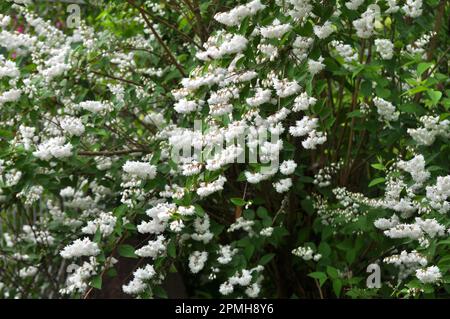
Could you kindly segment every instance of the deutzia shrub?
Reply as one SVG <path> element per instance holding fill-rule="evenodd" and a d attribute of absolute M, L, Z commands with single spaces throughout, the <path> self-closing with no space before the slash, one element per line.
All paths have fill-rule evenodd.
<path fill-rule="evenodd" d="M 102 6 L 82 5 L 78 24 L 68 23 L 65 2 L 47 7 L 44 3 L 4 1 L 0 4 L 0 284 L 1 298 L 94 298 L 98 296 L 148 298 L 172 296 L 165 288 L 167 279 L 177 273 L 179 285 L 192 297 L 211 298 L 289 298 L 448 297 L 450 293 L 450 171 L 450 102 L 448 52 L 448 31 L 449 2 L 442 0 L 348 0 L 158 1 L 103 1 Z M 371 289 L 366 283 L 368 265 L 379 265 L 381 287 Z"/>

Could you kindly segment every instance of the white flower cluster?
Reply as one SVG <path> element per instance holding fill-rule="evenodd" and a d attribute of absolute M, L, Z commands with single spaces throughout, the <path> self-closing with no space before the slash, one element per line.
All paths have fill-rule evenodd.
<path fill-rule="evenodd" d="M 221 264 L 225 265 L 232 261 L 233 256 L 238 253 L 238 249 L 234 248 L 233 250 L 230 245 L 220 245 L 219 251 L 218 252 L 219 256 L 217 259 L 217 261 Z"/>
<path fill-rule="evenodd" d="M 317 101 L 317 99 L 313 97 L 311 97 L 305 92 L 303 92 L 295 98 L 294 103 L 292 110 L 294 112 L 304 111 L 309 109 L 309 107 L 314 106 Z"/>
<path fill-rule="evenodd" d="M 288 9 L 288 14 L 292 17 L 298 22 L 302 22 L 311 15 L 312 15 L 312 11 L 313 7 L 310 2 L 312 2 L 309 0 L 288 0 L 284 2 L 279 1 L 281 2 L 283 7 L 289 4 L 293 7 Z M 282 6 L 281 5 L 280 2 L 278 5 Z"/>
<path fill-rule="evenodd" d="M 336 40 L 334 40 L 330 42 L 330 44 L 344 60 L 346 63 L 350 63 L 358 61 L 358 55 L 350 45 L 346 44 L 345 45 L 342 41 Z"/>
<path fill-rule="evenodd" d="M 27 266 L 29 267 L 25 267 L 19 270 L 19 277 L 22 278 L 26 278 L 35 276 L 38 270 L 38 268 L 34 266 Z"/>
<path fill-rule="evenodd" d="M 139 268 L 133 272 L 134 279 L 127 284 L 121 287 L 126 294 L 137 295 L 145 291 L 148 287 L 148 281 L 152 279 L 156 274 L 153 266 L 149 264 L 142 268 Z"/>
<path fill-rule="evenodd" d="M 42 192 L 43 194 L 44 188 L 40 185 L 34 185 L 29 188 L 25 190 L 23 190 L 19 193 L 17 195 L 18 199 L 20 197 L 24 197 L 25 199 L 25 206 L 29 206 L 41 198 Z"/>
<path fill-rule="evenodd" d="M 78 107 L 84 109 L 93 113 L 97 113 L 104 114 L 104 113 L 109 111 L 112 109 L 112 105 L 108 102 L 90 101 L 85 101 L 78 104 Z"/>
<path fill-rule="evenodd" d="M 60 125 L 63 130 L 68 134 L 72 136 L 80 136 L 84 133 L 85 129 L 85 128 L 81 120 L 81 119 L 69 116 L 64 116 L 60 121 Z"/>
<path fill-rule="evenodd" d="M 314 175 L 314 179 L 313 183 L 319 187 L 326 187 L 331 185 L 332 177 L 332 175 L 336 174 L 339 170 L 341 168 L 342 162 L 338 162 L 336 163 L 332 163 L 328 166 L 326 166 L 322 168 Z"/>
<path fill-rule="evenodd" d="M 377 108 L 378 115 L 380 120 L 389 122 L 393 121 L 397 121 L 399 116 L 399 112 L 397 111 L 396 110 L 395 106 L 390 102 L 376 96 L 373 100 L 374 103 Z"/>
<path fill-rule="evenodd" d="M 66 277 L 65 287 L 60 290 L 60 293 L 65 294 L 82 293 L 88 289 L 89 279 L 93 276 L 97 274 L 97 269 L 98 263 L 94 257 L 90 257 L 88 261 L 84 261 L 81 266 L 72 263 L 68 266 L 66 270 L 69 275 Z"/>
<path fill-rule="evenodd" d="M 424 236 L 426 234 L 432 238 L 445 235 L 446 229 L 443 225 L 439 224 L 435 219 L 422 219 L 416 216 L 415 223 L 411 224 L 398 224 L 389 229 L 384 231 L 384 233 L 387 237 L 394 238 L 407 238 L 417 240 Z"/>
<path fill-rule="evenodd" d="M 275 19 L 272 23 L 272 24 L 266 27 L 261 27 L 260 30 L 261 35 L 265 38 L 270 39 L 281 39 L 281 37 L 292 29 L 292 26 L 289 24 L 281 24 L 279 20 Z"/>
<path fill-rule="evenodd" d="M 149 222 L 144 221 L 139 225 L 137 227 L 138 231 L 143 234 L 147 233 L 156 234 L 162 233 L 165 229 L 167 223 L 171 217 L 177 210 L 176 204 L 163 203 L 159 203 L 154 207 L 147 210 L 146 213 L 151 219 Z"/>
<path fill-rule="evenodd" d="M 357 36 L 361 38 L 366 39 L 373 35 L 374 29 L 376 14 L 375 10 L 373 8 L 369 7 L 361 16 L 361 18 L 353 21 L 352 23 L 356 30 Z"/>
<path fill-rule="evenodd" d="M 174 107 L 175 111 L 181 114 L 187 114 L 195 111 L 198 109 L 198 105 L 197 103 L 193 101 L 189 101 L 186 99 L 179 99 L 174 105 Z"/>
<path fill-rule="evenodd" d="M 346 1 L 345 6 L 350 10 L 357 10 L 362 3 L 363 5 L 364 0 L 351 0 L 347 2 Z"/>
<path fill-rule="evenodd" d="M 244 5 L 238 6 L 227 12 L 217 13 L 214 17 L 215 20 L 227 26 L 236 26 L 240 24 L 246 17 L 255 15 L 258 11 L 262 10 L 267 6 L 261 4 L 260 0 L 254 0 Z"/>
<path fill-rule="evenodd" d="M 159 235 L 155 240 L 151 240 L 145 245 L 135 251 L 135 253 L 137 256 L 145 258 L 146 257 L 152 258 L 156 258 L 161 255 L 162 255 L 166 252 L 167 244 L 165 237 L 163 235 Z"/>
<path fill-rule="evenodd" d="M 285 178 L 283 179 L 282 179 L 277 182 L 273 183 L 273 186 L 278 193 L 283 193 L 288 191 L 292 186 L 292 179 L 290 178 Z"/>
<path fill-rule="evenodd" d="M 450 175 L 445 176 L 441 176 L 437 177 L 436 185 L 432 186 L 426 186 L 426 197 L 432 207 L 438 211 L 442 214 L 445 214 L 450 211 L 450 201 L 447 200 L 450 198 Z"/>
<path fill-rule="evenodd" d="M 397 166 L 401 169 L 409 173 L 412 177 L 415 183 L 415 187 L 422 186 L 423 183 L 430 177 L 430 173 L 425 169 L 425 160 L 422 154 L 416 156 L 407 162 L 402 160 L 397 163 Z"/>
<path fill-rule="evenodd" d="M 289 175 L 293 174 L 297 166 L 297 164 L 292 160 L 286 160 L 281 163 L 279 168 L 280 172 L 284 175 Z"/>
<path fill-rule="evenodd" d="M 437 136 L 442 136 L 448 138 L 450 137 L 450 121 L 446 119 L 447 120 L 440 121 L 439 116 L 434 116 L 436 117 L 426 115 L 421 117 L 420 120 L 423 126 L 416 129 L 409 128 L 407 131 L 410 136 L 415 140 L 418 145 L 423 145 L 428 146 L 433 144 Z"/>
<path fill-rule="evenodd" d="M 308 70 L 311 74 L 313 76 L 317 74 L 322 71 L 325 67 L 325 64 L 322 63 L 324 59 L 322 58 L 324 57 L 320 56 L 317 61 L 312 59 L 309 59 L 308 62 Z"/>
<path fill-rule="evenodd" d="M 315 149 L 317 146 L 326 142 L 326 135 L 322 132 L 315 131 L 318 126 L 318 118 L 311 118 L 305 115 L 300 121 L 296 121 L 296 126 L 292 126 L 288 129 L 291 135 L 297 137 L 302 137 L 308 135 L 307 139 L 302 142 L 303 147 L 306 149 Z"/>
<path fill-rule="evenodd" d="M 236 286 L 247 287 L 245 292 L 248 296 L 252 298 L 256 298 L 259 294 L 261 288 L 259 283 L 262 279 L 262 275 L 258 274 L 264 269 L 263 266 L 258 266 L 250 270 L 244 269 L 241 271 L 236 272 L 235 275 L 231 276 L 228 280 L 220 285 L 219 292 L 223 295 L 228 295 L 234 292 Z M 252 285 L 253 274 L 255 271 L 258 275 L 257 280 Z"/>
<path fill-rule="evenodd" d="M 34 156 L 42 160 L 48 161 L 54 158 L 60 159 L 72 156 L 72 145 L 69 143 L 65 144 L 65 137 L 54 137 L 50 138 L 37 146 L 37 150 L 33 152 Z"/>
<path fill-rule="evenodd" d="M 101 234 L 105 237 L 110 235 L 113 232 L 117 219 L 111 212 L 107 213 L 106 212 L 102 212 L 96 219 L 88 221 L 87 225 L 80 230 L 85 234 L 89 234 L 93 235 L 94 234 L 99 230 Z"/>
<path fill-rule="evenodd" d="M 254 96 L 246 99 L 247 104 L 253 107 L 256 107 L 269 102 L 271 101 L 272 94 L 270 89 L 266 89 L 258 88 L 256 91 Z"/>
<path fill-rule="evenodd" d="M 400 280 L 404 279 L 415 272 L 418 268 L 425 267 L 428 263 L 426 257 L 420 254 L 415 250 L 409 253 L 404 250 L 399 254 L 390 256 L 383 259 L 383 262 L 387 264 L 391 264 L 399 268 L 399 274 L 398 276 Z"/>
<path fill-rule="evenodd" d="M 75 240 L 72 244 L 65 247 L 60 253 L 61 256 L 66 259 L 76 258 L 84 256 L 95 256 L 99 254 L 100 250 L 97 243 L 93 242 L 87 237 Z"/>
<path fill-rule="evenodd" d="M 288 97 L 299 92 L 301 89 L 300 85 L 295 81 L 290 81 L 287 79 L 282 79 L 274 78 L 273 81 L 273 86 L 276 91 L 276 93 L 279 97 L 283 98 Z"/>
<path fill-rule="evenodd" d="M 208 252 L 204 251 L 203 252 L 197 251 L 193 251 L 189 257 L 189 268 L 192 273 L 195 274 L 201 271 L 204 267 L 208 257 Z"/>
<path fill-rule="evenodd" d="M 195 55 L 199 60 L 206 61 L 210 60 L 219 59 L 226 55 L 239 53 L 245 50 L 249 41 L 241 35 L 235 35 L 227 33 L 223 35 L 210 37 L 207 42 L 203 45 L 207 51 L 199 52 Z"/>
<path fill-rule="evenodd" d="M 136 176 L 143 179 L 151 179 L 155 178 L 157 172 L 156 167 L 157 166 L 152 165 L 149 163 L 145 162 L 131 161 L 127 161 L 123 166 L 123 170 L 127 173 L 131 175 Z"/>
<path fill-rule="evenodd" d="M 406 15 L 407 16 L 412 18 L 416 18 L 422 15 L 423 10 L 422 7 L 423 3 L 422 0 L 406 0 L 406 2 L 402 8 Z"/>
<path fill-rule="evenodd" d="M 14 102 L 19 100 L 21 96 L 22 92 L 20 89 L 10 89 L 10 90 L 3 92 L 0 95 L 0 106 L 1 106 L 9 102 Z"/>
<path fill-rule="evenodd" d="M 293 45 L 293 52 L 295 55 L 299 60 L 299 62 L 301 62 L 307 58 L 308 52 L 309 50 L 312 46 L 314 42 L 314 38 L 305 37 L 299 36 L 297 36 L 295 40 L 292 45 Z"/>
<path fill-rule="evenodd" d="M 292 254 L 301 258 L 306 261 L 310 260 L 319 261 L 322 257 L 322 255 L 318 253 L 315 254 L 313 249 L 311 247 L 307 246 L 303 247 L 304 246 L 300 246 L 292 250 Z"/>
<path fill-rule="evenodd" d="M 313 30 L 315 35 L 320 39 L 324 39 L 328 37 L 334 32 L 334 28 L 330 21 L 326 21 L 322 26 L 318 26 L 318 25 L 313 26 Z"/>
<path fill-rule="evenodd" d="M 437 266 L 431 266 L 424 269 L 420 269 L 416 270 L 416 277 L 423 283 L 435 283 L 439 281 L 442 277 L 440 270 Z"/>
<path fill-rule="evenodd" d="M 375 39 L 375 45 L 376 51 L 380 54 L 383 59 L 388 60 L 392 59 L 394 52 L 394 45 L 390 40 L 386 39 Z"/>
<path fill-rule="evenodd" d="M 214 181 L 208 183 L 204 182 L 201 182 L 198 187 L 196 192 L 201 198 L 206 197 L 216 192 L 223 190 L 223 187 L 227 179 L 223 176 L 219 176 L 219 178 Z"/>

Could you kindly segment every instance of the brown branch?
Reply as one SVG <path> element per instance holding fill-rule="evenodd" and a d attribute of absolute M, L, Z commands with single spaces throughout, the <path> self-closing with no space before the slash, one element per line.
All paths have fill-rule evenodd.
<path fill-rule="evenodd" d="M 151 31 L 157 40 L 161 45 L 165 51 L 172 62 L 182 75 L 184 77 L 186 77 L 186 74 L 183 68 L 178 62 L 170 50 L 156 31 L 149 20 L 146 14 L 144 9 L 136 4 L 134 0 L 127 0 L 127 2 L 139 11 L 148 27 L 149 27 Z"/>

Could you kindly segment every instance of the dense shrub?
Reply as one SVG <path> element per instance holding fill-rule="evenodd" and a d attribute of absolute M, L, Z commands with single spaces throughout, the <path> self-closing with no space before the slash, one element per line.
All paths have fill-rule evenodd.
<path fill-rule="evenodd" d="M 0 256 L 0 296 L 7 298 L 91 298 L 115 279 L 128 296 L 147 298 L 167 296 L 163 282 L 173 272 L 179 273 L 190 297 L 360 298 L 365 297 L 449 297 L 450 287 L 450 182 L 448 42 L 449 4 L 443 0 L 322 0 L 254 0 L 250 2 L 197 0 L 126 1 L 95 1 L 78 7 L 64 3 L 48 5 L 29 1 L 1 2 L 0 7 L 0 206 L 1 221 Z M 381 286 L 368 275 L 381 269 Z M 133 265 L 125 274 L 121 264 Z"/>

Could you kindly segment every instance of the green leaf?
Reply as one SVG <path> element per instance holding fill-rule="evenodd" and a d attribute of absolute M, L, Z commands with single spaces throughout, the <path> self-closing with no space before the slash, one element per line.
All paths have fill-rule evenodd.
<path fill-rule="evenodd" d="M 97 275 L 93 277 L 90 283 L 90 286 L 95 288 L 100 289 L 102 288 L 102 277 L 101 275 Z"/>
<path fill-rule="evenodd" d="M 119 255 L 123 257 L 132 258 L 137 258 L 139 257 L 135 254 L 135 250 L 133 246 L 126 244 L 122 245 L 119 245 L 118 250 Z"/>
<path fill-rule="evenodd" d="M 336 268 L 329 266 L 327 266 L 327 273 L 331 279 L 337 279 L 339 277 L 338 270 Z"/>
<path fill-rule="evenodd" d="M 438 103 L 442 96 L 442 92 L 433 90 L 428 90 L 427 93 L 430 98 L 432 102 L 432 105 L 436 105 Z"/>
<path fill-rule="evenodd" d="M 423 73 L 424 72 L 433 65 L 432 63 L 428 62 L 421 62 L 423 63 L 419 63 L 417 67 L 417 75 L 420 77 Z"/>
<path fill-rule="evenodd" d="M 307 275 L 310 277 L 318 280 L 319 282 L 320 287 L 322 287 L 324 283 L 325 283 L 327 279 L 327 275 L 323 272 L 313 272 Z"/>
<path fill-rule="evenodd" d="M 230 200 L 234 205 L 239 206 L 245 206 L 247 202 L 241 198 L 231 198 Z"/>
<path fill-rule="evenodd" d="M 176 256 L 176 246 L 174 240 L 171 240 L 168 245 L 167 248 L 168 255 L 172 258 L 175 258 Z"/>
<path fill-rule="evenodd" d="M 260 265 L 264 265 L 268 263 L 274 258 L 275 254 L 271 253 L 270 253 L 268 254 L 267 254 L 262 257 L 261 258 L 259 262 Z"/>
<path fill-rule="evenodd" d="M 378 177 L 380 178 L 376 178 L 371 181 L 368 186 L 368 187 L 372 187 L 379 184 L 384 182 L 385 180 L 385 178 L 383 177 Z"/>
<path fill-rule="evenodd" d="M 385 170 L 384 164 L 383 166 L 381 163 L 374 163 L 376 164 L 372 164 L 371 166 L 376 169 L 379 170 L 383 171 L 384 170 Z"/>
<path fill-rule="evenodd" d="M 342 282 L 341 279 L 335 279 L 337 280 L 333 280 L 332 287 L 333 285 L 333 290 L 336 296 L 339 297 L 340 297 L 341 290 L 342 286 Z"/>
<path fill-rule="evenodd" d="M 251 244 L 249 244 L 245 246 L 244 250 L 244 254 L 247 260 L 249 261 L 253 255 L 253 254 L 255 250 L 255 246 Z"/>

